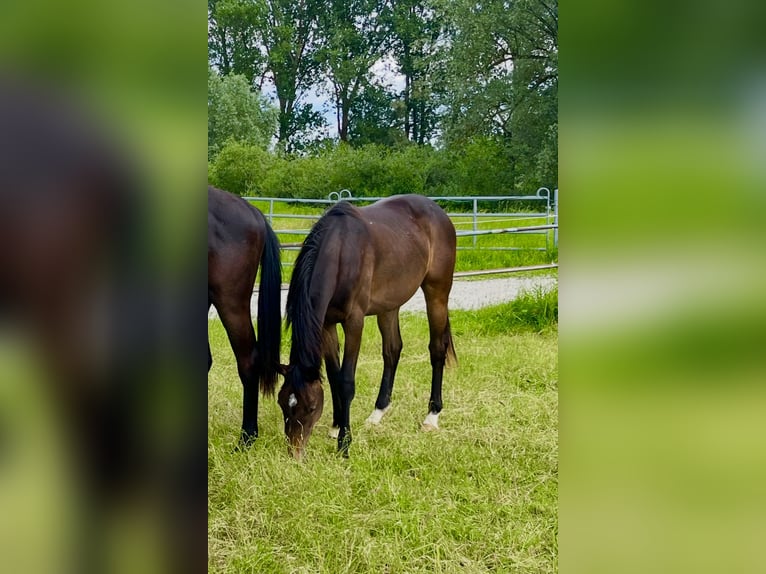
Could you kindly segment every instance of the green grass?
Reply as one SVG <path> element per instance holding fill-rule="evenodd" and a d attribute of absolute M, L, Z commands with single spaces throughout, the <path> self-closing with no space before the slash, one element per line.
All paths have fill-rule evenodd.
<path fill-rule="evenodd" d="M 380 337 L 373 318 L 368 318 L 357 373 L 357 389 L 351 415 L 354 438 L 349 461 L 335 455 L 336 443 L 326 436 L 331 420 L 331 402 L 328 388 L 324 413 L 313 434 L 304 464 L 288 459 L 278 405 L 272 397 L 260 400 L 260 437 L 248 452 L 233 452 L 240 423 L 241 391 L 232 354 L 220 322 L 210 321 L 210 337 L 214 363 L 209 378 L 209 572 L 312 573 L 555 572 L 557 567 L 557 335 L 554 298 L 532 294 L 515 302 L 474 312 L 452 312 L 450 317 L 460 366 L 446 370 L 441 430 L 429 434 L 419 430 L 428 402 L 430 373 L 427 345 L 427 321 L 423 314 L 402 314 L 401 325 L 404 347 L 393 395 L 392 407 L 378 427 L 365 427 L 364 420 L 373 408 L 381 374 Z M 285 340 L 283 360 L 289 351 Z"/>
<path fill-rule="evenodd" d="M 553 248 L 553 231 L 547 231 L 547 238 L 543 235 L 519 234 L 503 234 L 459 237 L 456 271 L 468 271 L 532 265 L 557 261 L 558 257 L 557 249 Z M 319 218 L 329 205 L 288 204 L 279 202 L 274 204 L 273 229 L 282 232 L 288 230 L 308 230 L 314 221 Z M 497 229 L 548 224 L 547 218 L 537 213 L 530 213 L 521 218 L 482 217 L 478 219 L 477 228 L 481 230 Z M 458 232 L 473 230 L 473 216 L 469 215 L 456 215 L 451 218 Z M 291 266 L 297 256 L 297 250 L 284 249 L 283 254 L 283 263 L 287 269 Z M 280 233 L 280 240 L 284 243 L 300 243 L 305 235 L 293 235 Z M 265 214 L 269 214 L 269 201 L 252 201 Z M 314 216 L 315 220 L 299 219 L 285 217 L 292 215 Z M 514 248 L 514 250 L 498 250 L 504 248 Z M 543 252 L 535 248 L 547 248 Z"/>

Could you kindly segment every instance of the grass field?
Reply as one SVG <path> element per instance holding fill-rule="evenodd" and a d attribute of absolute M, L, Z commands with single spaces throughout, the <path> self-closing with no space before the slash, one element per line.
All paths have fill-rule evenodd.
<path fill-rule="evenodd" d="M 472 237 L 470 236 L 458 237 L 458 252 L 455 271 L 468 271 L 530 265 L 555 262 L 558 258 L 557 250 L 553 246 L 553 232 L 548 230 L 547 245 L 545 235 L 533 234 L 501 234 Z M 294 234 L 282 233 L 290 230 L 307 231 L 329 205 L 288 204 L 280 202 L 274 204 L 274 215 L 273 226 L 280 234 L 280 241 L 285 244 L 301 242 L 306 234 Z M 477 228 L 483 230 L 539 225 L 550 223 L 545 216 L 538 213 L 529 213 L 519 218 L 507 218 L 493 217 L 489 212 L 486 217 L 479 218 Z M 469 213 L 465 215 L 454 215 L 452 219 L 457 231 L 471 231 L 473 227 L 473 216 Z M 283 262 L 288 269 L 297 256 L 297 250 L 285 249 L 283 253 Z M 252 201 L 263 212 L 268 215 L 270 206 L 268 201 Z M 301 219 L 293 216 L 310 216 L 315 219 Z M 535 250 L 531 248 L 547 248 L 543 251 Z M 499 250 L 511 247 L 515 250 Z"/>
<path fill-rule="evenodd" d="M 357 374 L 357 391 L 350 415 L 354 437 L 349 461 L 336 456 L 336 442 L 326 437 L 331 420 L 330 389 L 326 389 L 326 408 L 312 436 L 306 460 L 300 464 L 288 458 L 279 408 L 273 398 L 261 398 L 258 441 L 247 452 L 233 452 L 240 423 L 241 389 L 231 351 L 220 322 L 210 321 L 210 339 L 214 362 L 209 378 L 209 571 L 268 573 L 372 573 L 555 572 L 557 568 L 557 361 L 556 292 L 544 297 L 527 297 L 510 304 L 469 312 L 451 313 L 459 366 L 445 372 L 443 409 L 438 432 L 426 433 L 420 430 L 429 395 L 430 368 L 427 347 L 427 322 L 423 314 L 403 314 L 401 322 L 404 349 L 394 389 L 392 407 L 378 427 L 365 426 L 364 421 L 373 409 L 381 372 L 380 338 L 373 318 L 368 318 Z M 283 358 L 289 353 L 285 339 Z"/>

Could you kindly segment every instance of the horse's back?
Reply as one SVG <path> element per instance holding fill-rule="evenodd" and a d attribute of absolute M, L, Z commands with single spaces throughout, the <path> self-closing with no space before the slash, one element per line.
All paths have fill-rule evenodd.
<path fill-rule="evenodd" d="M 370 230 L 374 233 L 379 232 L 382 226 L 389 236 L 390 241 L 400 246 L 403 255 L 409 247 L 414 252 L 439 248 L 454 249 L 456 241 L 455 229 L 450 219 L 441 207 L 428 197 L 413 194 L 392 196 L 360 210 L 369 223 Z"/>
<path fill-rule="evenodd" d="M 414 194 L 407 194 L 388 197 L 368 207 L 363 208 L 363 212 L 369 214 L 372 220 L 386 225 L 395 231 L 407 232 L 409 227 L 416 225 L 435 241 L 450 241 L 450 238 L 455 236 L 455 229 L 450 219 L 441 207 L 428 197 Z"/>
<path fill-rule="evenodd" d="M 228 285 L 237 290 L 252 289 L 265 242 L 266 233 L 265 220 L 260 212 L 243 199 L 208 185 L 208 278 L 209 290 L 214 291 L 225 289 Z"/>
<path fill-rule="evenodd" d="M 208 185 L 208 240 L 209 248 L 217 243 L 234 243 L 247 242 L 253 235 L 260 235 L 264 233 L 265 221 L 261 213 L 245 200 L 232 194 Z"/>

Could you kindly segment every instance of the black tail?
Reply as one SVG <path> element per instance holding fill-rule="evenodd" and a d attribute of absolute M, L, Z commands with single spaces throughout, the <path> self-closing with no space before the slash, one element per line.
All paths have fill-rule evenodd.
<path fill-rule="evenodd" d="M 447 319 L 447 323 L 444 335 L 444 343 L 446 347 L 446 357 L 445 362 L 447 366 L 456 366 L 458 362 L 455 350 L 450 326 L 449 317 Z"/>
<path fill-rule="evenodd" d="M 280 244 L 270 225 L 266 222 L 266 239 L 261 260 L 261 274 L 258 299 L 258 349 L 262 371 L 260 375 L 260 387 L 263 394 L 274 395 L 280 361 L 281 327 L 280 295 L 282 276 L 280 257 Z"/>

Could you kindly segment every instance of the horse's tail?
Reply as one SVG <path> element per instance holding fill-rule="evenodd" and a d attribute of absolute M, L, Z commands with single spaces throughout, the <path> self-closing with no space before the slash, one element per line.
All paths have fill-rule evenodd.
<path fill-rule="evenodd" d="M 266 238 L 261 263 L 261 274 L 258 301 L 258 349 L 261 366 L 260 381 L 260 387 L 263 394 L 273 395 L 276 385 L 280 362 L 281 330 L 280 294 L 282 277 L 280 257 L 280 244 L 270 225 L 266 221 Z"/>
<path fill-rule="evenodd" d="M 450 325 L 449 317 L 448 315 L 447 320 L 446 327 L 443 338 L 446 349 L 446 355 L 445 362 L 447 366 L 457 366 L 458 362 L 454 346 Z"/>

